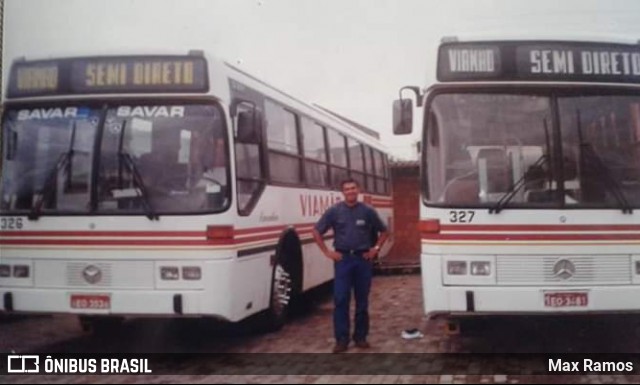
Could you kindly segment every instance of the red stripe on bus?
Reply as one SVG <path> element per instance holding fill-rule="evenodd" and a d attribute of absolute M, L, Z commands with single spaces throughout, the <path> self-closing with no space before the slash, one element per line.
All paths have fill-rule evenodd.
<path fill-rule="evenodd" d="M 437 234 L 423 233 L 421 236 L 423 240 L 459 240 L 470 241 L 474 240 L 481 241 L 540 241 L 544 240 L 553 241 L 581 241 L 604 240 L 640 240 L 640 234 L 441 234 Z"/>
<path fill-rule="evenodd" d="M 2 231 L 0 233 L 0 237 L 51 237 L 55 236 L 60 237 L 205 237 L 207 232 L 201 231 Z"/>
<path fill-rule="evenodd" d="M 236 238 L 234 241 L 235 244 L 243 244 L 261 241 L 271 240 L 276 241 L 280 238 L 279 235 L 269 234 L 265 234 L 267 235 L 260 235 L 248 237 L 240 238 Z"/>
<path fill-rule="evenodd" d="M 467 231 L 552 231 L 556 232 L 577 231 L 640 231 L 640 225 L 612 225 L 596 224 L 574 225 L 475 225 L 471 224 L 467 225 L 453 225 L 449 224 L 440 226 L 442 231 L 458 231 L 462 232 Z"/>
<path fill-rule="evenodd" d="M 21 245 L 25 246 L 46 245 L 64 245 L 117 246 L 204 246 L 225 245 L 229 246 L 236 245 L 241 245 L 254 242 L 270 240 L 277 241 L 279 237 L 271 235 L 256 236 L 239 239 L 193 240 L 163 240 L 159 239 L 151 240 L 132 240 L 134 239 L 120 240 L 88 239 L 82 239 L 78 240 L 72 239 L 0 239 L 0 245 Z"/>
<path fill-rule="evenodd" d="M 201 246 L 224 245 L 232 245 L 234 240 L 98 240 L 84 239 L 80 240 L 58 239 L 51 239 L 9 240 L 5 239 L 0 241 L 0 245 L 22 245 L 26 246 L 47 245 L 51 246 L 56 245 L 63 245 L 102 246 Z"/>
<path fill-rule="evenodd" d="M 285 229 L 287 227 L 284 225 L 278 225 L 276 226 L 257 227 L 251 228 L 235 229 L 234 232 L 235 235 L 245 235 L 263 232 L 267 232 L 278 231 Z"/>
<path fill-rule="evenodd" d="M 272 240 L 276 243 L 280 238 L 280 234 L 266 234 L 264 235 L 260 235 L 235 239 L 235 244 L 242 244 L 254 242 Z M 311 230 L 303 231 L 297 233 L 301 236 L 308 236 L 312 234 Z"/>
<path fill-rule="evenodd" d="M 315 221 L 314 223 L 305 223 L 289 225 L 281 225 L 261 227 L 246 228 L 240 229 L 236 229 L 234 232 L 235 235 L 245 235 L 266 232 L 282 231 L 291 226 L 298 230 L 303 230 L 307 228 L 311 228 L 315 225 Z"/>
<path fill-rule="evenodd" d="M 0 245 L 8 245 L 37 246 L 48 245 L 50 246 L 59 245 L 102 246 L 209 246 L 224 245 L 228 246 L 237 245 L 243 245 L 255 242 L 268 241 L 275 243 L 279 240 L 279 235 L 267 234 L 242 238 L 232 239 L 202 240 L 134 240 L 130 239 L 126 240 L 109 240 L 83 239 L 79 240 L 69 239 L 0 239 Z M 311 230 L 300 232 L 300 236 L 307 236 L 311 234 Z"/>
<path fill-rule="evenodd" d="M 0 231 L 0 237 L 100 237 L 123 237 L 127 238 L 140 237 L 156 237 L 165 238 L 169 237 L 173 238 L 186 237 L 206 237 L 206 231 Z M 278 226 L 258 227 L 254 228 L 236 229 L 234 235 L 247 235 L 265 232 L 283 230 L 290 226 L 286 225 L 276 225 Z M 306 224 L 298 224 L 292 225 L 296 230 L 301 231 L 311 230 L 315 223 L 308 223 Z"/>

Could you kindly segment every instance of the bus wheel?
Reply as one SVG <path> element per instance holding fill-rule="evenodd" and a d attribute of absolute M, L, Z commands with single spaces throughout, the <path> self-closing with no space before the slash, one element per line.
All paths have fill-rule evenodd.
<path fill-rule="evenodd" d="M 104 316 L 79 316 L 79 322 L 81 327 L 84 332 L 91 332 L 95 334 L 104 334 L 111 333 L 117 330 L 122 324 L 124 320 L 124 317 Z"/>
<path fill-rule="evenodd" d="M 269 308 L 264 316 L 263 324 L 265 332 L 271 332 L 279 330 L 283 327 L 286 322 L 291 299 L 292 285 L 292 280 L 289 273 L 280 261 L 274 267 L 272 278 L 270 301 Z"/>

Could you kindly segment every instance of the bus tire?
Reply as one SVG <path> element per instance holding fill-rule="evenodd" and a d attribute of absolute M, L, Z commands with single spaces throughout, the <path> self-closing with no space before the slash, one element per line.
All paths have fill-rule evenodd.
<path fill-rule="evenodd" d="M 269 306 L 260 321 L 263 327 L 259 328 L 267 332 L 274 332 L 280 330 L 285 324 L 292 305 L 301 292 L 301 281 L 302 253 L 298 236 L 294 232 L 290 231 L 284 235 L 279 244 L 276 253 L 276 257 L 272 273 Z"/>
<path fill-rule="evenodd" d="M 274 332 L 280 330 L 285 324 L 287 320 L 291 298 L 291 293 L 292 287 L 290 274 L 281 263 L 276 263 L 273 270 L 272 274 L 270 298 L 269 307 L 261 321 L 263 326 L 262 330 L 266 332 Z"/>

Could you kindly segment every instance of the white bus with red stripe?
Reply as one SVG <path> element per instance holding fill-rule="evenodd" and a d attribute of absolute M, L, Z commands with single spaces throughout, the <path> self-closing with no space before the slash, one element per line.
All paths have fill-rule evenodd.
<path fill-rule="evenodd" d="M 89 56 L 34 60 L 17 59 L 12 66 L 4 100 L 1 192 L 0 197 L 0 310 L 10 313 L 76 313 L 88 324 L 105 321 L 110 316 L 209 316 L 235 322 L 262 313 L 266 327 L 282 326 L 290 299 L 333 279 L 333 266 L 313 243 L 311 229 L 325 209 L 342 198 L 337 186 L 347 176 L 360 180 L 364 200 L 377 208 L 384 221 L 391 222 L 391 200 L 385 150 L 375 133 L 326 109 L 302 102 L 228 64 L 194 51 L 184 55 Z"/>
<path fill-rule="evenodd" d="M 640 310 L 640 178 L 640 46 L 635 42 L 547 40 L 462 40 L 451 38 L 443 40 L 438 52 L 436 82 L 425 89 L 404 87 L 417 95 L 418 105 L 424 108 L 421 162 L 421 224 L 424 307 L 427 315 L 471 316 L 480 315 L 635 312 Z M 412 100 L 402 98 L 394 103 L 394 131 L 399 134 L 411 132 Z"/>

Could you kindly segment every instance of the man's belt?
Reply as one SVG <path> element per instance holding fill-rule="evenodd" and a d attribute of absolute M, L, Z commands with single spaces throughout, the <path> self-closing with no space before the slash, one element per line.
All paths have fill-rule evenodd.
<path fill-rule="evenodd" d="M 340 253 L 350 255 L 360 255 L 365 253 L 369 251 L 369 249 L 361 250 L 356 250 L 352 249 L 350 250 L 340 249 L 335 249 Z"/>

